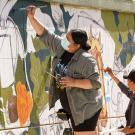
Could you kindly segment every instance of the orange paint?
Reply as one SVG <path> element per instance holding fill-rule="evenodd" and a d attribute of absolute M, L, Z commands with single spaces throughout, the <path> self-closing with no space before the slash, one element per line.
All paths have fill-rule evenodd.
<path fill-rule="evenodd" d="M 21 128 L 24 124 L 25 124 L 29 117 L 32 110 L 33 104 L 33 100 L 31 95 L 29 91 L 26 90 L 26 86 L 19 81 L 16 86 L 17 96 L 17 108 L 18 116 Z"/>

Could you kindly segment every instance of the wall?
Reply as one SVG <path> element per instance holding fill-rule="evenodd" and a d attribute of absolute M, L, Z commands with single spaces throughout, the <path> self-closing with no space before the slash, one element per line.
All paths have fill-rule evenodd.
<path fill-rule="evenodd" d="M 0 91 L 1 98 L 0 120 L 1 129 L 8 129 L 6 130 L 0 131 L 0 134 L 26 134 L 27 131 L 29 135 L 44 135 L 46 134 L 57 135 L 61 134 L 65 126 L 56 115 L 57 110 L 61 107 L 59 101 L 56 103 L 56 107 L 49 111 L 48 104 L 48 88 L 50 76 L 46 71 L 50 73 L 50 65 L 51 57 L 49 52 L 39 40 L 34 36 L 36 35 L 26 15 L 26 12 L 18 9 L 20 8 L 32 4 L 37 6 L 46 5 L 46 7 L 36 10 L 36 17 L 51 31 L 61 36 L 71 29 L 78 28 L 86 30 L 89 35 L 92 34 L 92 38 L 96 40 L 101 53 L 104 67 L 111 66 L 115 74 L 119 77 L 122 82 L 127 83 L 122 77 L 124 73 L 128 73 L 134 66 L 135 60 L 134 54 L 135 54 L 134 38 L 135 24 L 135 18 L 134 14 L 128 13 L 124 13 L 113 11 L 92 9 L 84 7 L 76 7 L 42 2 L 26 1 L 18 1 L 5 4 L 5 3 L 1 3 L 0 16 L 4 16 L 1 20 L 0 31 L 0 80 L 1 80 Z M 116 117 L 123 116 L 128 102 L 127 97 L 123 94 L 121 92 L 114 82 L 110 79 L 108 75 L 104 73 L 104 78 L 106 94 L 106 104 L 108 112 L 108 117 Z M 123 117 L 115 119 L 108 119 L 107 123 L 101 123 L 99 128 L 102 130 L 125 125 L 125 119 Z M 7 9 L 11 9 L 8 17 L 8 21 L 4 18 L 7 14 Z M 45 125 L 51 122 L 51 125 L 45 126 Z M 23 126 L 25 128 L 16 129 Z"/>

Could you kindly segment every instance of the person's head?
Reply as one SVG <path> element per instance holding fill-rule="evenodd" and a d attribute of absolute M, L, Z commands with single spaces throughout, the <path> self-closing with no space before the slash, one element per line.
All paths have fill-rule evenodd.
<path fill-rule="evenodd" d="M 123 78 L 126 79 L 127 79 L 127 84 L 131 90 L 132 89 L 134 92 L 135 90 L 135 69 L 132 69 L 130 73 L 128 75 L 124 75 Z"/>
<path fill-rule="evenodd" d="M 84 30 L 76 29 L 72 29 L 74 30 L 70 30 L 66 35 L 65 39 L 62 40 L 62 44 L 63 48 L 69 52 L 74 53 L 80 48 L 82 48 L 82 49 L 87 51 L 91 48 L 90 47 L 87 43 L 88 37 L 87 38 L 87 34 Z"/>

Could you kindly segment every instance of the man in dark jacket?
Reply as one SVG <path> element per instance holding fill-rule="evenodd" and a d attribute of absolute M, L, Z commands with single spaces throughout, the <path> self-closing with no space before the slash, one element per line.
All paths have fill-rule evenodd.
<path fill-rule="evenodd" d="M 128 87 L 119 80 L 113 73 L 111 68 L 108 67 L 104 70 L 106 73 L 107 71 L 110 76 L 115 82 L 121 90 L 130 100 L 125 114 L 126 122 L 126 126 L 127 127 L 123 128 L 122 132 L 124 132 L 126 134 L 135 135 L 135 69 L 131 69 L 133 70 L 128 74 L 130 75 L 124 76 L 123 75 L 124 79 L 127 79 L 127 83 Z"/>

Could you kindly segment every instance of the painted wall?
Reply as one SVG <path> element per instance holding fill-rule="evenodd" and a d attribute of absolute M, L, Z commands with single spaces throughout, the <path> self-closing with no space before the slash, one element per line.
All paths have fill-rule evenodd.
<path fill-rule="evenodd" d="M 90 9 L 80 7 L 76 8 L 63 5 L 58 5 L 32 0 L 28 1 L 16 0 L 4 0 L 0 2 L 0 75 L 0 129 L 8 129 L 0 132 L 1 135 L 10 134 L 17 135 L 21 134 L 26 135 L 28 131 L 28 135 L 61 135 L 66 124 L 61 123 L 61 120 L 57 118 L 56 113 L 59 108 L 61 108 L 59 101 L 56 103 L 56 107 L 49 111 L 48 104 L 48 89 L 50 76 L 46 72 L 50 72 L 51 67 L 50 63 L 51 61 L 51 57 L 49 52 L 42 43 L 34 36 L 36 35 L 26 15 L 26 12 L 19 9 L 28 5 L 33 4 L 37 6 L 47 5 L 43 8 L 36 10 L 36 17 L 51 31 L 62 37 L 69 29 L 78 28 L 86 30 L 89 35 L 91 34 L 96 41 L 99 41 L 99 34 L 100 36 L 100 41 L 99 46 L 103 61 L 104 67 L 109 66 L 113 69 L 115 74 L 125 83 L 127 82 L 123 78 L 123 74 L 127 73 L 134 67 L 135 61 L 135 44 L 134 40 L 135 24 L 135 14 L 121 13 L 114 11 L 109 11 Z M 128 103 L 128 99 L 119 89 L 114 82 L 110 79 L 108 75 L 104 73 L 104 78 L 106 94 L 106 102 L 108 113 L 108 117 L 112 117 L 123 116 Z M 98 124 L 101 130 L 125 125 L 125 119 L 123 118 L 112 119 L 108 119 L 107 123 L 105 123 L 103 128 L 103 123 Z M 23 126 L 25 128 L 16 129 Z M 50 123 L 50 125 L 46 126 L 44 125 Z M 55 125 L 51 123 L 60 123 Z M 14 129 L 9 129 L 10 128 L 16 128 Z"/>

